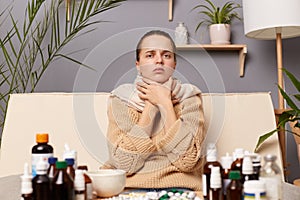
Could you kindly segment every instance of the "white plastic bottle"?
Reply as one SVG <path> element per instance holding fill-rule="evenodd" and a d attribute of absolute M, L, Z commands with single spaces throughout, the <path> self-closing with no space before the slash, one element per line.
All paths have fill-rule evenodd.
<path fill-rule="evenodd" d="M 32 200 L 33 198 L 32 178 L 29 171 L 29 167 L 28 163 L 25 163 L 24 166 L 24 172 L 22 176 L 21 177 L 21 200 Z"/>
<path fill-rule="evenodd" d="M 79 169 L 75 170 L 74 186 L 75 194 L 75 200 L 84 200 L 88 199 L 86 197 L 85 184 L 85 180 L 83 172 L 83 170 L 77 170 Z"/>
<path fill-rule="evenodd" d="M 265 162 L 260 172 L 260 180 L 264 181 L 266 186 L 266 191 L 267 199 L 270 200 L 282 200 L 282 174 L 280 169 L 276 162 L 277 158 L 275 155 L 267 154 L 269 155 L 264 156 L 264 160 Z"/>

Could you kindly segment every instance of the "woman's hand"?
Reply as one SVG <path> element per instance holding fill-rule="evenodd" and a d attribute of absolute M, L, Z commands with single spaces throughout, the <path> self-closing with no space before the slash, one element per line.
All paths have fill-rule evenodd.
<path fill-rule="evenodd" d="M 137 88 L 139 92 L 140 90 L 139 96 L 142 100 L 147 101 L 156 106 L 160 105 L 164 105 L 172 101 L 172 97 L 171 88 L 168 88 L 167 86 L 151 82 L 148 82 L 143 79 L 145 81 L 141 82 L 138 82 L 137 84 Z"/>

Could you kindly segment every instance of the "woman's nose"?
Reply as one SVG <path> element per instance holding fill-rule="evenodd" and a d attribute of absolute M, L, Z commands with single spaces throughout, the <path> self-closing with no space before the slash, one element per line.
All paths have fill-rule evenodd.
<path fill-rule="evenodd" d="M 163 62 L 162 55 L 159 53 L 157 53 L 156 56 L 156 63 L 162 63 Z"/>

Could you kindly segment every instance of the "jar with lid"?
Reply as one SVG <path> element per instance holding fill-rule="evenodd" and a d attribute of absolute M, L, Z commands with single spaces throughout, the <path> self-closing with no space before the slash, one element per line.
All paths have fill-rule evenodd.
<path fill-rule="evenodd" d="M 178 25 L 175 30 L 175 44 L 178 45 L 184 45 L 188 44 L 188 33 L 187 29 L 184 24 L 183 22 L 179 22 Z"/>

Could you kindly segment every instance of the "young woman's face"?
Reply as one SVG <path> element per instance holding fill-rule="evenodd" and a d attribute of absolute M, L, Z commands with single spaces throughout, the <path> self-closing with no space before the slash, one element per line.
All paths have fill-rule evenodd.
<path fill-rule="evenodd" d="M 176 66 L 174 54 L 174 50 L 172 46 L 171 41 L 167 38 L 163 36 L 159 35 L 153 35 L 147 37 L 142 41 L 140 54 L 139 55 L 140 59 L 136 63 L 137 68 L 142 76 L 146 78 L 159 83 L 163 83 L 167 81 L 172 75 Z"/>

